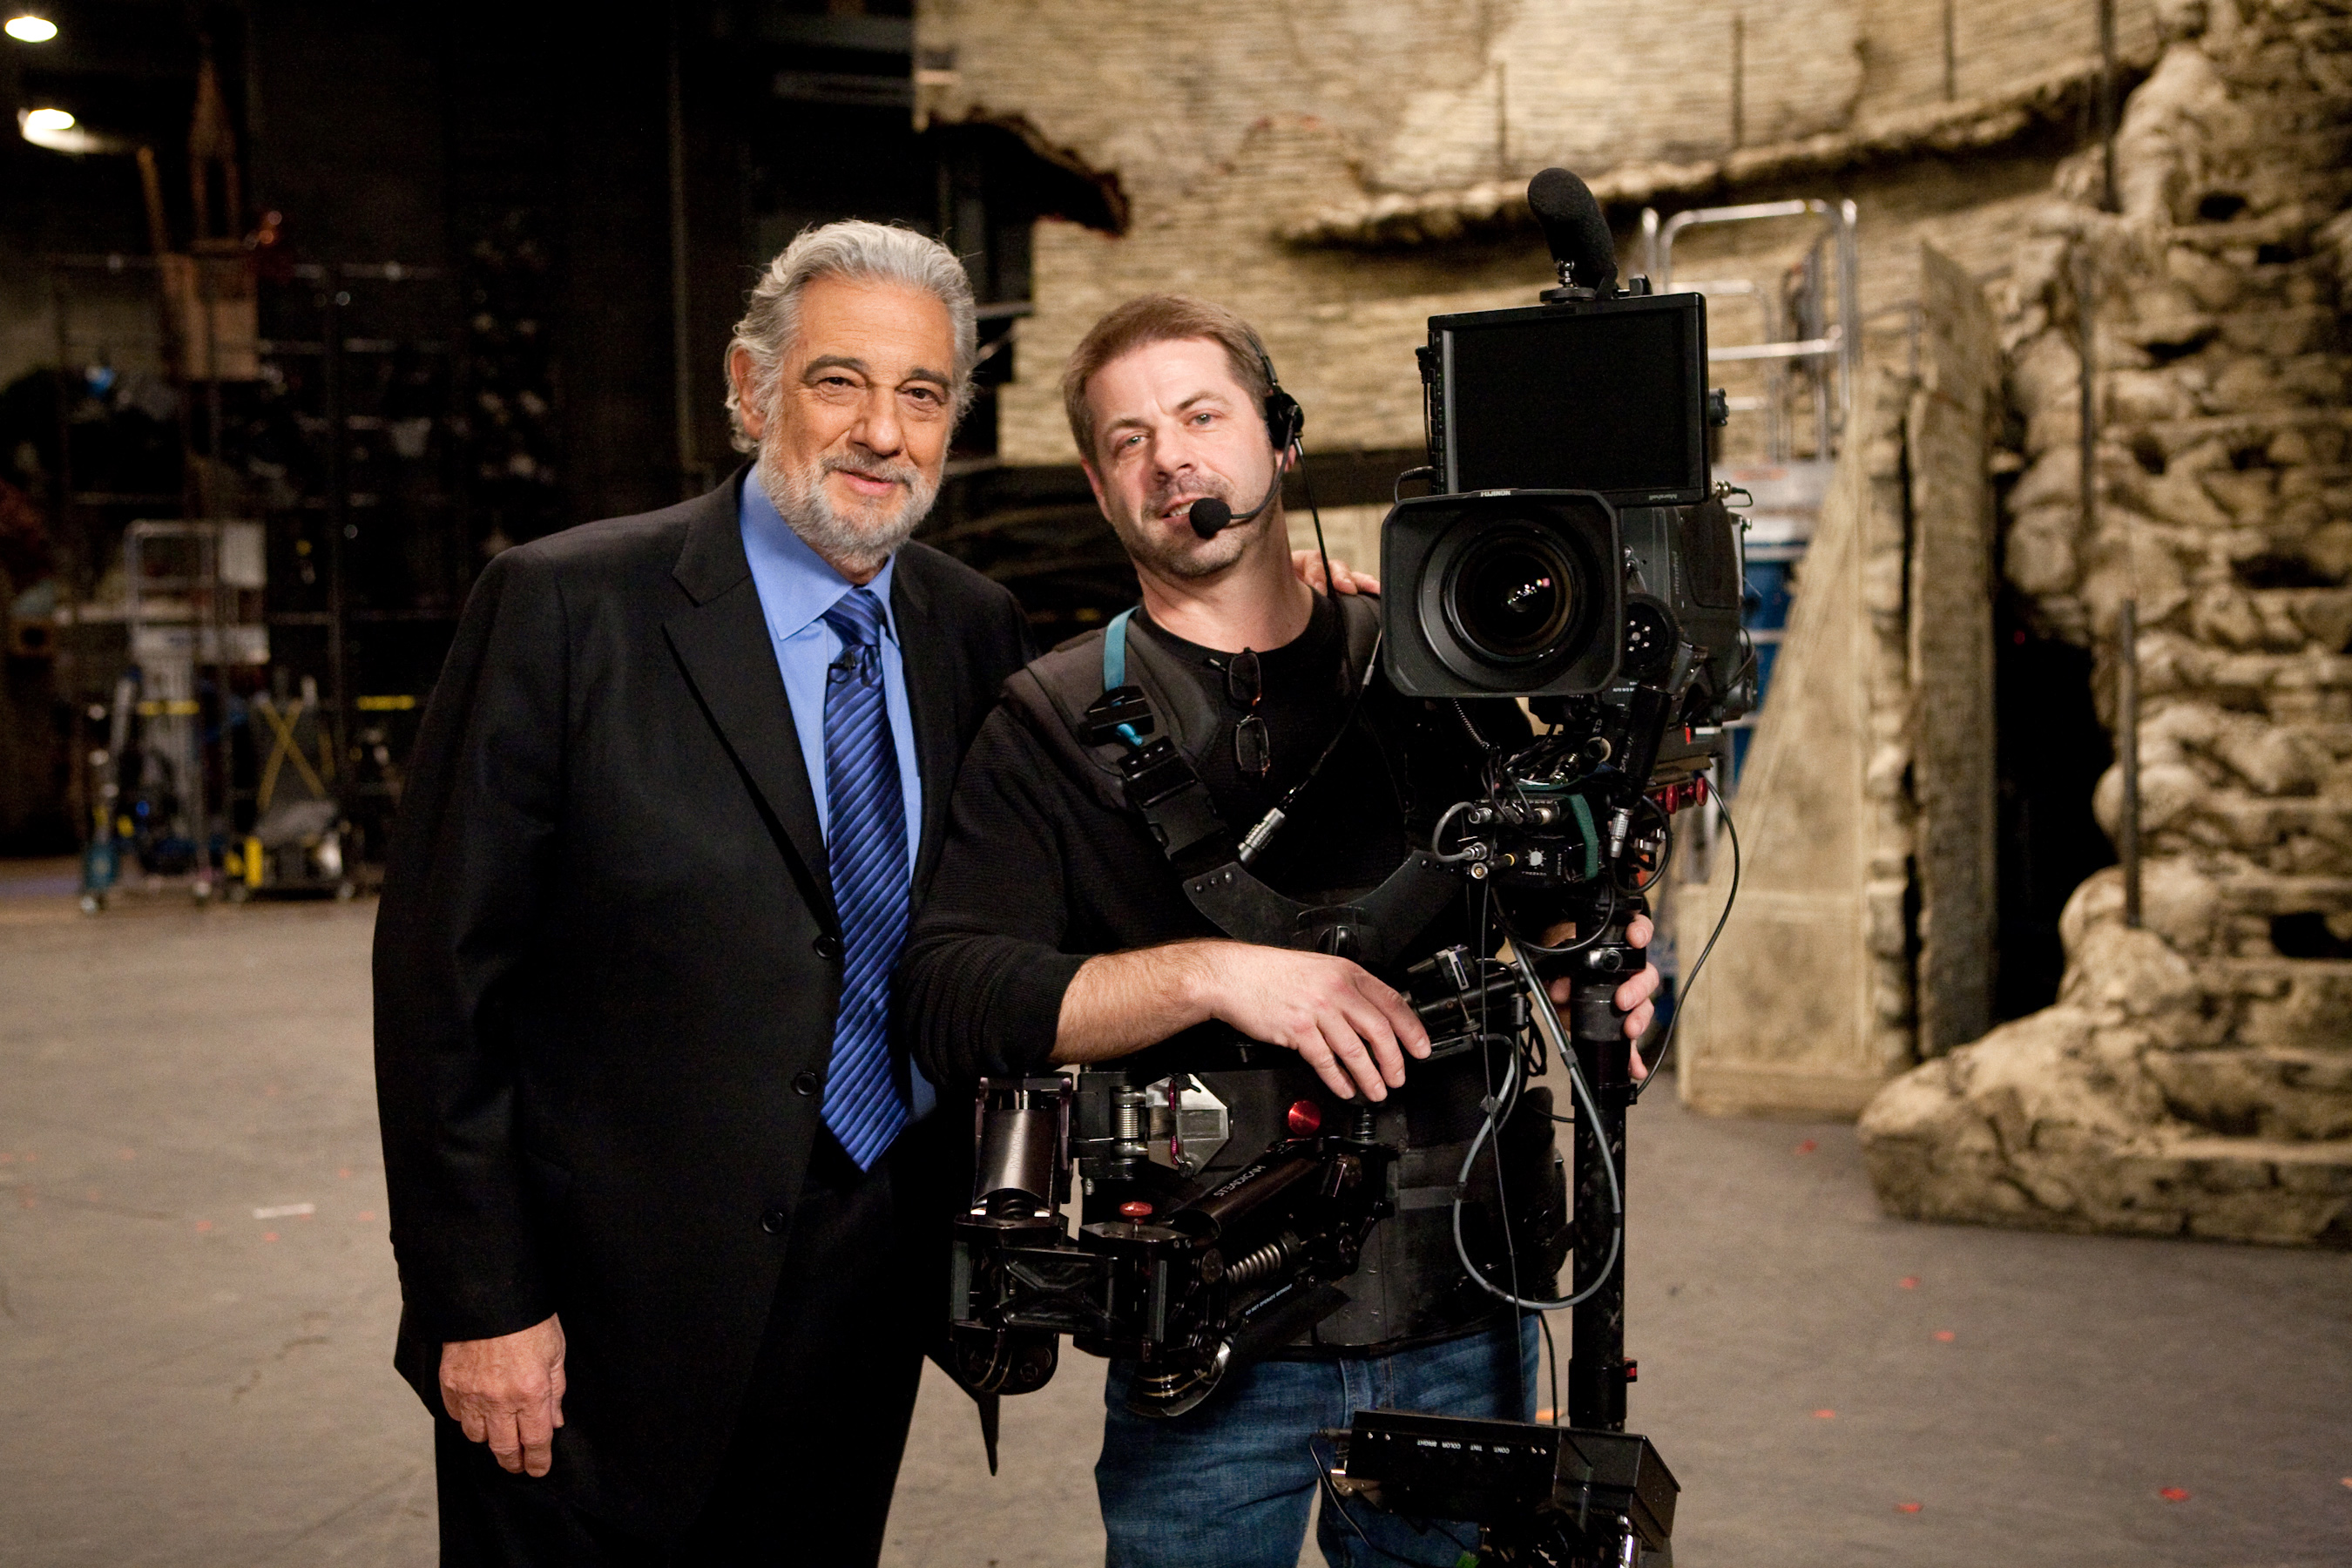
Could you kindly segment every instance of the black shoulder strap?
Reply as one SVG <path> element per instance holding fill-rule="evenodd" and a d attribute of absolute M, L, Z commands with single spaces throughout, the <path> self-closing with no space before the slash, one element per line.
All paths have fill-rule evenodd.
<path fill-rule="evenodd" d="M 1192 758 L 1215 735 L 1216 717 L 1192 682 L 1178 678 L 1164 651 L 1145 638 L 1129 637 L 1130 611 L 1122 613 L 1105 630 L 1071 640 L 1033 663 L 1006 685 L 1005 695 L 1036 729 L 1080 752 L 1105 804 L 1135 810 L 1170 858 L 1197 867 L 1223 858 L 1216 841 L 1228 832 Z"/>
<path fill-rule="evenodd" d="M 1388 963 L 1439 913 L 1461 886 L 1455 873 L 1424 850 L 1414 850 L 1379 887 L 1346 906 L 1311 906 L 1276 891 L 1230 854 L 1230 834 L 1198 773 L 1196 749 L 1213 742 L 1218 721 L 1197 682 L 1182 679 L 1153 639 L 1131 635 L 1130 610 L 1104 629 L 1064 644 L 1006 682 L 1005 696 L 1041 735 L 1083 755 L 1101 799 L 1137 811 L 1181 875 L 1187 898 L 1206 919 L 1234 939 L 1260 944 L 1334 952 L 1374 964 Z M 1346 698 L 1366 679 L 1380 631 L 1379 605 L 1365 596 L 1339 598 L 1347 654 L 1339 678 Z"/>

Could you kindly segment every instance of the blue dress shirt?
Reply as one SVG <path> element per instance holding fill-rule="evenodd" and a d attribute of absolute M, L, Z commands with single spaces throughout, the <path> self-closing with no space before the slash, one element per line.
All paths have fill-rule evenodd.
<path fill-rule="evenodd" d="M 822 832 L 831 835 L 824 756 L 825 669 L 841 655 L 842 643 L 822 616 L 853 585 L 810 547 L 779 515 L 755 467 L 743 480 L 739 513 L 742 542 L 791 709 Z M 902 647 L 891 605 L 892 560 L 866 585 L 885 607 L 881 652 L 886 702 L 904 799 L 909 880 L 922 830 L 922 784 L 906 688 Z M 909 1064 L 913 1117 L 926 1115 L 937 1101 L 934 1088 Z"/>

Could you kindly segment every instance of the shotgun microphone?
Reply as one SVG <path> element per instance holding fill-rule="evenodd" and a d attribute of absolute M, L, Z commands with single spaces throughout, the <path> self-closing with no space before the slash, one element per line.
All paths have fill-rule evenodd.
<path fill-rule="evenodd" d="M 1601 208 L 1590 187 L 1573 173 L 1559 167 L 1544 169 L 1530 181 L 1527 196 L 1556 262 L 1565 268 L 1562 280 L 1605 296 L 1611 292 L 1618 273 L 1613 238 Z"/>

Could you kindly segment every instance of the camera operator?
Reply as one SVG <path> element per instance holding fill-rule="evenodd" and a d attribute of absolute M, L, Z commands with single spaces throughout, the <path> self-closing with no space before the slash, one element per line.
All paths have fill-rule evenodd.
<path fill-rule="evenodd" d="M 1198 1409 L 1152 1420 L 1126 1407 L 1137 1365 L 1113 1362 L 1097 1484 L 1112 1565 L 1295 1564 L 1318 1477 L 1314 1435 L 1374 1405 L 1522 1420 L 1533 1416 L 1537 1329 L 1463 1274 L 1450 1230 L 1452 1189 L 1495 1067 L 1484 1049 L 1428 1062 L 1430 1037 L 1397 984 L 1406 963 L 1458 942 L 1496 944 L 1468 896 L 1456 894 L 1376 973 L 1346 956 L 1234 941 L 1187 900 L 1184 879 L 1234 859 L 1237 837 L 1306 780 L 1281 831 L 1249 867 L 1271 889 L 1324 910 L 1354 906 L 1400 868 L 1449 804 L 1483 794 L 1486 750 L 1528 737 L 1516 705 L 1431 703 L 1400 697 L 1377 674 L 1377 605 L 1318 595 L 1293 574 L 1278 489 L 1297 425 L 1254 331 L 1229 310 L 1180 296 L 1131 300 L 1099 321 L 1075 352 L 1064 379 L 1065 402 L 1087 475 L 1140 578 L 1143 605 L 1118 626 L 1128 679 L 1142 686 L 1215 806 L 1224 830 L 1171 857 L 1075 720 L 1106 688 L 1106 634 L 1089 633 L 1014 676 L 960 773 L 942 865 L 908 942 L 900 994 L 917 1061 L 943 1085 L 1109 1062 L 1198 1074 L 1232 1106 L 1231 1131 L 1212 1176 L 1285 1138 L 1285 1108 L 1317 1101 L 1334 1119 L 1372 1103 L 1379 1139 L 1402 1148 L 1398 1214 L 1374 1226 L 1340 1310 L 1270 1359 L 1235 1369 Z M 1482 1160 L 1463 1217 L 1500 1284 L 1507 1256 L 1520 1297 L 1548 1295 L 1562 1253 L 1563 1205 L 1544 1094 L 1529 1091 L 1498 1135 L 1500 1177 Z M 1318 1535 L 1328 1561 L 1453 1563 L 1475 1531 L 1461 1524 L 1428 1530 L 1363 1510 L 1343 1523 L 1327 1508 Z M 1648 1026 L 1657 974 L 1646 967 L 1616 993 L 1631 1037 Z M 1202 538 L 1191 509 L 1213 498 L 1237 521 Z M 1234 1037 L 1286 1048 L 1237 1053 Z"/>

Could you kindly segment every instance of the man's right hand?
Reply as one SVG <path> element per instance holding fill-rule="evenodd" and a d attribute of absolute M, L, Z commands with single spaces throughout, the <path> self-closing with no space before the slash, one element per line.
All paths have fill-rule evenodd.
<path fill-rule="evenodd" d="M 1340 1100 L 1351 1099 L 1358 1090 L 1375 1102 L 1405 1081 L 1404 1057 L 1426 1058 L 1431 1043 L 1419 1017 L 1401 994 L 1350 960 L 1325 954 L 1231 942 L 1213 944 L 1208 999 L 1211 1014 L 1248 1037 L 1296 1050 Z"/>
<path fill-rule="evenodd" d="M 1335 956 L 1223 941 L 1196 941 L 1088 959 L 1064 996 L 1054 1060 L 1064 1063 L 1106 1060 L 1130 1053 L 1212 1018 L 1228 1024 L 1245 1037 L 1296 1050 L 1341 1100 L 1361 1094 L 1376 1102 L 1404 1082 L 1406 1057 L 1424 1058 L 1429 1050 L 1428 1033 L 1404 997 L 1351 961 Z"/>
<path fill-rule="evenodd" d="M 487 1444 L 504 1470 L 544 1477 L 551 1468 L 552 1431 L 563 1425 L 562 1403 L 565 1389 L 565 1341 L 559 1319 L 554 1315 L 526 1330 L 496 1338 L 445 1342 L 439 1372 L 440 1392 L 446 1412 L 460 1424 L 467 1439 Z"/>

